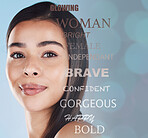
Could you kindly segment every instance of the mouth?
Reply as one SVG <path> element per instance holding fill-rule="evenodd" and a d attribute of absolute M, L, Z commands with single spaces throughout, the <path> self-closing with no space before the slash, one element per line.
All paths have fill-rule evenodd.
<path fill-rule="evenodd" d="M 24 94 L 30 96 L 32 96 L 40 93 L 47 89 L 47 87 L 42 85 L 36 84 L 29 83 L 31 84 L 27 84 L 19 85 L 19 87 Z"/>

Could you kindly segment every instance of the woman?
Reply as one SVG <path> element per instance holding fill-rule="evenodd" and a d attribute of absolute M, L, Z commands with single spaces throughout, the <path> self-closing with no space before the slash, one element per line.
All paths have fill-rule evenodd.
<path fill-rule="evenodd" d="M 8 49 L 7 64 L 7 75 L 9 82 L 10 86 L 15 97 L 18 101 L 25 109 L 25 114 L 27 125 L 27 130 L 30 138 L 47 138 L 80 137 L 91 137 L 90 133 L 86 136 L 83 132 L 78 135 L 74 134 L 74 126 L 77 125 L 83 126 L 84 125 L 90 125 L 85 122 L 71 122 L 65 119 L 65 115 L 69 114 L 73 117 L 79 114 L 81 114 L 79 106 L 69 107 L 63 108 L 61 105 L 61 100 L 66 99 L 64 105 L 72 98 L 75 102 L 77 98 L 78 99 L 82 99 L 84 92 L 84 90 L 77 92 L 68 92 L 68 87 L 73 86 L 86 86 L 87 77 L 66 77 L 66 73 L 68 68 L 74 69 L 75 68 L 81 68 L 83 73 L 88 66 L 88 62 L 86 59 L 80 60 L 73 60 L 69 58 L 69 55 L 76 54 L 88 54 L 86 39 L 84 35 L 80 38 L 76 38 L 70 37 L 63 35 L 69 32 L 74 33 L 78 32 L 85 34 L 79 22 L 70 12 L 66 11 L 50 11 L 50 6 L 55 4 L 49 2 L 41 2 L 26 8 L 20 11 L 12 20 L 9 26 L 7 33 L 7 45 Z M 84 49 L 73 49 L 69 47 L 69 44 L 83 44 Z M 66 25 L 62 22 L 68 19 L 74 19 L 75 21 L 71 22 L 71 25 Z M 67 88 L 65 92 L 63 88 Z M 71 27 L 76 25 L 78 27 Z"/>

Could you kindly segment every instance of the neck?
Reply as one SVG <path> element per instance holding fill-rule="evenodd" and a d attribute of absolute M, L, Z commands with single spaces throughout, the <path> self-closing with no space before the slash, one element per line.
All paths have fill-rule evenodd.
<path fill-rule="evenodd" d="M 50 118 L 51 114 L 52 113 L 48 110 L 42 110 L 44 111 L 39 111 L 35 112 L 25 111 L 25 116 L 27 125 L 27 129 L 29 136 L 29 138 L 41 138 L 41 137 L 47 126 L 47 124 Z"/>

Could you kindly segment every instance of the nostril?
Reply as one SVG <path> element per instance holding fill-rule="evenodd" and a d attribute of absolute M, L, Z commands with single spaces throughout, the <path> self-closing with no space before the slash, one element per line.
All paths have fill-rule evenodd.
<path fill-rule="evenodd" d="M 28 73 L 25 72 L 24 74 L 28 76 Z"/>
<path fill-rule="evenodd" d="M 39 74 L 36 72 L 34 72 L 33 75 L 35 75 L 35 76 Z"/>

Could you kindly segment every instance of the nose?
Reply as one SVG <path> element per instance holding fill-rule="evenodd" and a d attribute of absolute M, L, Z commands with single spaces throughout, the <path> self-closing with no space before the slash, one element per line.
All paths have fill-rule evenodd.
<path fill-rule="evenodd" d="M 33 62 L 34 61 L 29 61 L 29 63 L 25 65 L 23 72 L 23 74 L 27 77 L 39 77 L 40 76 L 42 71 L 41 70 L 41 66 L 37 63 L 35 61 Z"/>

